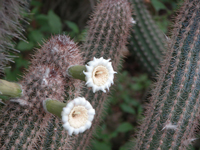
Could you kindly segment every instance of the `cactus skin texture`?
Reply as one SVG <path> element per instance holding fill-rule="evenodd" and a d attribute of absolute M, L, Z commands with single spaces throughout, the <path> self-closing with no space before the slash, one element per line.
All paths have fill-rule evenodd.
<path fill-rule="evenodd" d="M 20 39 L 23 37 L 22 33 L 23 29 L 20 23 L 20 20 L 22 20 L 22 16 L 21 15 L 25 8 L 23 7 L 27 7 L 27 2 L 24 1 L 26 0 L 1 0 L 0 3 L 0 20 L 1 24 L 0 29 L 0 75 L 3 73 L 4 69 L 10 60 L 11 62 L 12 60 L 12 58 L 8 55 L 9 51 L 17 51 L 12 47 L 14 46 L 12 42 L 11 41 L 13 37 Z"/>
<path fill-rule="evenodd" d="M 84 59 L 78 51 L 76 46 L 73 46 L 73 42 L 64 36 L 58 36 L 49 40 L 33 57 L 32 64 L 21 83 L 24 96 L 15 100 L 20 104 L 14 103 L 8 103 L 2 110 L 2 114 L 0 118 L 0 149 L 51 149 L 71 149 L 75 150 L 86 149 L 92 136 L 93 132 L 99 121 L 106 102 L 107 94 L 100 91 L 93 94 L 92 89 L 85 88 L 83 95 L 90 102 L 97 113 L 96 114 L 91 128 L 82 134 L 69 136 L 62 126 L 61 121 L 52 115 L 45 112 L 42 108 L 42 101 L 47 98 L 56 99 L 62 101 L 66 101 L 62 98 L 66 92 L 68 100 L 79 96 L 82 85 L 80 80 L 71 79 L 66 76 L 66 70 L 71 65 L 79 65 L 83 64 L 83 59 L 85 64 L 86 63 L 96 57 L 96 58 L 103 57 L 106 59 L 111 58 L 114 70 L 117 71 L 119 66 L 122 55 L 122 51 L 127 42 L 128 32 L 131 26 L 131 12 L 130 3 L 126 0 L 102 0 L 97 6 L 94 14 L 89 24 L 89 31 L 85 42 L 83 48 Z"/>
<path fill-rule="evenodd" d="M 56 99 L 64 102 L 65 88 L 68 94 L 67 96 L 70 100 L 80 95 L 80 90 L 82 86 L 81 80 L 69 79 L 66 74 L 66 70 L 70 65 L 83 64 L 82 56 L 77 47 L 75 43 L 68 37 L 64 35 L 59 35 L 52 38 L 45 43 L 39 51 L 34 55 L 28 73 L 24 77 L 21 83 L 23 90 L 23 97 L 14 100 L 19 103 L 9 103 L 1 110 L 0 125 L 0 149 L 26 149 L 30 150 L 35 149 L 70 149 L 70 140 L 65 140 L 68 138 L 67 131 L 64 130 L 62 126 L 61 120 L 48 113 L 45 112 L 42 106 L 42 102 L 47 98 Z"/>
<path fill-rule="evenodd" d="M 186 0 L 175 20 L 176 21 L 170 43 L 163 63 L 162 64 L 157 84 L 152 95 L 150 104 L 147 108 L 145 121 L 142 124 L 134 150 L 178 150 L 183 150 L 188 148 L 190 143 L 195 140 L 195 131 L 197 128 L 200 109 L 200 65 L 200 51 L 199 47 L 200 39 L 200 0 Z"/>
<path fill-rule="evenodd" d="M 144 5 L 142 0 L 132 0 L 134 11 L 133 18 L 136 22 L 136 24 L 133 24 L 133 29 L 131 33 L 131 36 L 129 40 L 129 50 L 133 56 L 137 59 L 139 63 L 149 75 L 153 76 L 157 70 L 161 59 L 162 57 L 162 53 L 165 49 L 164 42 L 166 39 L 164 38 L 164 34 L 160 31 L 151 17 L 148 11 Z"/>
<path fill-rule="evenodd" d="M 98 4 L 90 22 L 89 23 L 89 28 L 87 37 L 82 49 L 85 55 L 84 56 L 86 64 L 89 60 L 93 60 L 93 57 L 99 58 L 102 57 L 105 59 L 111 58 L 112 65 L 114 70 L 117 71 L 119 67 L 123 49 L 127 43 L 127 39 L 131 25 L 131 15 L 132 15 L 129 1 L 123 0 L 103 0 Z M 101 91 L 97 92 L 94 94 L 91 89 L 86 88 L 83 95 L 87 100 L 89 100 L 96 112 L 91 129 L 87 131 L 83 134 L 79 134 L 77 138 L 76 137 L 76 142 L 73 149 L 80 150 L 85 150 L 88 145 L 94 131 L 100 120 L 102 113 L 104 110 L 104 106 L 108 103 L 107 98 L 109 91 L 106 94 Z"/>

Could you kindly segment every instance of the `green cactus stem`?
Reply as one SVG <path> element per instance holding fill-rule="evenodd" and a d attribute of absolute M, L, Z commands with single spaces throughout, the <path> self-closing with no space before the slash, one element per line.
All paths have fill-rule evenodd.
<path fill-rule="evenodd" d="M 176 21 L 171 39 L 172 39 L 167 51 L 164 62 L 162 64 L 157 83 L 150 100 L 150 103 L 145 114 L 146 117 L 141 126 L 136 145 L 133 149 L 138 150 L 186 150 L 195 138 L 195 131 L 198 127 L 199 123 L 198 122 L 200 110 L 200 48 L 200 0 L 186 0 L 178 15 L 175 20 Z"/>
<path fill-rule="evenodd" d="M 63 107 L 64 107 L 68 104 L 60 102 L 56 100 L 46 99 L 47 100 L 43 101 L 43 106 L 46 111 L 55 115 L 59 117 L 60 119 L 61 117 L 61 113 L 63 109 Z"/>
<path fill-rule="evenodd" d="M 69 75 L 70 76 L 74 78 L 75 79 L 81 79 L 79 80 L 85 81 L 85 73 L 84 75 L 83 71 L 86 71 L 86 67 L 82 65 L 73 65 L 75 66 L 70 66 L 67 71 Z"/>
<path fill-rule="evenodd" d="M 136 22 L 136 23 L 132 25 L 133 27 L 132 26 L 131 36 L 129 40 L 129 47 L 128 47 L 131 54 L 137 60 L 138 60 L 139 64 L 149 75 L 153 76 L 156 72 L 158 68 L 159 64 L 162 59 L 162 54 L 165 48 L 164 41 L 167 41 L 166 40 L 163 33 L 159 30 L 142 1 L 143 0 L 132 0 L 134 11 L 133 17 Z"/>
<path fill-rule="evenodd" d="M 22 90 L 21 86 L 17 83 L 10 82 L 0 79 L 0 95 L 7 96 L 14 98 L 21 97 L 22 95 Z"/>

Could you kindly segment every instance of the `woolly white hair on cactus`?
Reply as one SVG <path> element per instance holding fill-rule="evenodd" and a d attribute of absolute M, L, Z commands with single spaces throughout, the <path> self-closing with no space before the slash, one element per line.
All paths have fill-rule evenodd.
<path fill-rule="evenodd" d="M 107 60 L 102 57 L 100 58 L 99 59 L 94 57 L 94 59 L 92 61 L 88 62 L 88 65 L 86 65 L 87 72 L 82 72 L 85 74 L 86 84 L 88 87 L 92 87 L 94 94 L 97 91 L 101 90 L 105 93 L 107 88 L 109 91 L 109 87 L 113 84 L 114 74 L 117 73 L 113 69 L 111 62 L 110 61 L 109 63 L 110 59 Z"/>
<path fill-rule="evenodd" d="M 62 113 L 61 113 L 63 124 L 64 122 L 63 126 L 68 132 L 69 135 L 83 133 L 83 132 L 91 127 L 93 118 L 94 118 L 95 112 L 95 111 L 89 102 L 82 97 L 78 97 L 71 101 L 64 107 Z"/>

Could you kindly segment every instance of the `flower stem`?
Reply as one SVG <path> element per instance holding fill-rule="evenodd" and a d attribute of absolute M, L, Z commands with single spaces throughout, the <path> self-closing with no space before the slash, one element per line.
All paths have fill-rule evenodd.
<path fill-rule="evenodd" d="M 17 97 L 21 97 L 22 95 L 22 89 L 20 85 L 21 84 L 10 82 L 9 82 L 5 80 L 0 79 L 0 95 L 7 96 L 15 98 Z"/>
<path fill-rule="evenodd" d="M 63 111 L 63 107 L 64 107 L 68 104 L 66 103 L 59 102 L 58 100 L 45 99 L 47 100 L 43 101 L 43 106 L 46 111 L 55 115 L 59 117 L 60 119 L 61 117 L 61 112 Z"/>
<path fill-rule="evenodd" d="M 83 71 L 86 71 L 86 67 L 82 65 L 75 65 L 68 68 L 68 74 L 72 77 L 76 79 L 81 79 L 79 80 L 85 81 L 85 73 L 84 75 Z"/>

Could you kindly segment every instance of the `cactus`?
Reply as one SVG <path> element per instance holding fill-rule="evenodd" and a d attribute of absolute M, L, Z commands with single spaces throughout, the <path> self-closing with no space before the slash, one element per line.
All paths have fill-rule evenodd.
<path fill-rule="evenodd" d="M 84 59 L 86 63 L 94 57 L 94 56 L 98 58 L 103 57 L 106 59 L 110 58 L 112 62 L 114 70 L 117 71 L 119 67 L 123 49 L 127 42 L 128 31 L 131 26 L 131 11 L 130 4 L 125 0 L 103 0 L 97 7 L 94 14 L 93 13 L 92 19 L 89 23 L 89 29 L 87 37 L 82 49 L 84 55 Z M 87 131 L 83 134 L 80 134 L 77 138 L 75 144 L 74 149 L 85 149 L 88 145 L 89 141 L 92 136 L 93 131 L 96 127 L 100 120 L 104 107 L 107 103 L 107 93 L 105 94 L 101 92 L 96 92 L 94 95 L 91 89 L 85 89 L 83 95 L 86 99 L 90 101 L 94 108 L 96 113 L 91 130 Z"/>
<path fill-rule="evenodd" d="M 173 150 L 177 149 L 182 150 L 187 149 L 190 143 L 195 140 L 195 131 L 197 128 L 198 121 L 200 98 L 199 87 L 200 89 L 200 51 L 199 47 L 200 39 L 199 33 L 200 29 L 200 1 L 196 0 L 186 0 L 178 15 L 175 20 L 176 21 L 173 32 L 172 36 L 172 40 L 169 45 L 168 50 L 166 54 L 164 62 L 162 64 L 158 80 L 152 96 L 150 100 L 151 100 L 146 112 L 146 117 L 140 128 L 141 128 L 136 142 L 136 146 L 132 149 L 137 150 L 139 149 L 144 150 L 149 149 L 153 150 L 158 149 L 158 150 L 165 149 Z"/>
<path fill-rule="evenodd" d="M 89 29 L 87 37 L 82 49 L 82 56 L 74 42 L 64 35 L 51 38 L 41 49 L 37 51 L 32 60 L 31 65 L 23 79 L 20 83 L 22 88 L 23 96 L 19 98 L 12 99 L 12 101 L 19 103 L 19 104 L 9 102 L 1 111 L 0 124 L 0 149 L 80 149 L 86 149 L 93 132 L 100 119 L 106 100 L 107 95 L 100 91 L 93 94 L 91 88 L 86 88 L 82 94 L 92 105 L 96 112 L 92 127 L 90 130 L 76 136 L 69 136 L 67 132 L 63 129 L 61 121 L 53 115 L 45 112 L 42 105 L 44 100 L 48 98 L 62 102 L 65 102 L 79 96 L 81 94 L 82 82 L 70 77 L 71 75 L 75 75 L 72 68 L 67 74 L 67 69 L 71 66 L 83 64 L 83 60 L 86 63 L 94 57 L 103 57 L 106 59 L 111 58 L 114 70 L 117 71 L 122 55 L 122 50 L 127 42 L 128 30 L 129 32 L 131 21 L 131 11 L 130 4 L 125 0 L 102 0 L 102 2 L 98 4 L 95 12 L 89 24 Z"/>
<path fill-rule="evenodd" d="M 81 81 L 72 78 L 68 78 L 66 71 L 69 66 L 83 63 L 81 55 L 75 43 L 68 38 L 70 37 L 64 36 L 57 36 L 52 38 L 48 41 L 44 45 L 34 56 L 31 62 L 31 65 L 27 73 L 21 83 L 23 94 L 20 98 L 17 98 L 11 101 L 17 102 L 21 105 L 14 103 L 8 103 L 2 110 L 0 122 L 1 129 L 0 130 L 0 149 L 37 149 L 40 147 L 44 147 L 44 149 L 52 148 L 53 149 L 57 149 L 60 147 L 64 147 L 68 149 L 69 142 L 64 141 L 68 137 L 66 132 L 63 128 L 61 123 L 59 119 L 50 114 L 45 112 L 42 105 L 43 100 L 47 98 L 55 99 L 66 102 L 64 98 L 65 93 L 65 89 L 67 89 L 67 98 L 72 99 L 80 95 L 80 89 L 82 86 Z M 59 136 L 62 134 L 64 136 Z"/>
<path fill-rule="evenodd" d="M 152 76 L 156 74 L 155 73 L 162 57 L 162 51 L 163 53 L 165 47 L 164 45 L 164 41 L 166 41 L 164 37 L 164 35 L 158 28 L 155 24 L 155 23 L 152 19 L 149 13 L 146 9 L 143 3 L 143 1 L 139 0 L 132 0 L 133 5 L 134 9 L 134 13 L 133 17 L 136 22 L 137 23 L 133 24 L 133 29 L 131 33 L 131 36 L 129 40 L 129 50 L 134 57 L 139 61 L 139 63 L 144 69 L 147 72 Z"/>
<path fill-rule="evenodd" d="M 0 31 L 0 74 L 2 74 L 5 68 L 9 61 L 12 61 L 12 57 L 8 55 L 10 51 L 18 51 L 14 49 L 14 45 L 12 41 L 11 42 L 12 38 L 15 38 L 22 39 L 23 37 L 22 33 L 23 29 L 20 23 L 20 20 L 22 20 L 22 12 L 24 12 L 24 7 L 27 7 L 27 2 L 24 1 L 26 0 L 21 1 L 17 0 L 1 0 L 0 3 L 0 20 L 1 24 Z"/>

